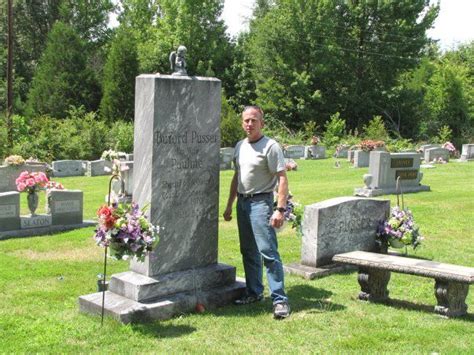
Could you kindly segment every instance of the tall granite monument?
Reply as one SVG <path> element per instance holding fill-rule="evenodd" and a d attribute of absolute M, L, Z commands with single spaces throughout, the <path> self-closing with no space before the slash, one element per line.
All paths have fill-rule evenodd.
<path fill-rule="evenodd" d="M 218 263 L 218 233 L 219 171 L 221 82 L 214 78 L 162 75 L 139 75 L 136 80 L 133 198 L 140 206 L 150 205 L 148 214 L 152 223 L 160 226 L 160 244 L 143 262 L 131 261 L 130 271 L 113 275 L 105 299 L 106 313 L 125 323 L 169 318 L 179 313 L 193 311 L 198 302 L 207 308 L 227 304 L 244 293 L 245 283 L 236 280 L 235 267 Z M 101 292 L 80 297 L 80 310 L 95 313 L 100 312 L 102 299 Z"/>

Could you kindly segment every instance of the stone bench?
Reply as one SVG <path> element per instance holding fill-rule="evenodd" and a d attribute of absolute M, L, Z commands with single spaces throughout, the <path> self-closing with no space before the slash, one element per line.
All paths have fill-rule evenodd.
<path fill-rule="evenodd" d="M 434 288 L 437 304 L 433 310 L 437 313 L 449 317 L 455 317 L 464 315 L 467 311 L 467 306 L 465 302 L 468 292 L 470 284 L 474 283 L 474 268 L 400 256 L 358 251 L 335 255 L 332 260 L 339 263 L 354 265 L 359 267 L 358 280 L 362 290 L 359 294 L 359 299 L 370 301 L 382 301 L 388 299 L 389 292 L 387 286 L 390 279 L 391 272 L 395 272 L 432 278 L 436 279 Z"/>

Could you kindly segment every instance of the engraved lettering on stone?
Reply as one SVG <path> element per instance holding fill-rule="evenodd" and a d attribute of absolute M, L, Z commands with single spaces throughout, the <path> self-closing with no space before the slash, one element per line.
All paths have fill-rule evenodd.
<path fill-rule="evenodd" d="M 21 218 L 21 229 L 37 228 L 42 227 L 50 226 L 51 224 L 51 216 L 36 216 L 34 217 L 27 217 Z"/>
<path fill-rule="evenodd" d="M 399 176 L 401 180 L 412 180 L 417 179 L 418 175 L 418 170 L 397 170 L 396 173 L 395 178 L 396 180 Z"/>
<path fill-rule="evenodd" d="M 55 201 L 54 205 L 54 209 L 55 213 L 67 213 L 80 212 L 80 201 L 78 200 L 65 200 L 63 201 Z"/>
<path fill-rule="evenodd" d="M 393 168 L 409 168 L 413 167 L 413 158 L 392 158 L 391 161 L 390 167 Z"/>

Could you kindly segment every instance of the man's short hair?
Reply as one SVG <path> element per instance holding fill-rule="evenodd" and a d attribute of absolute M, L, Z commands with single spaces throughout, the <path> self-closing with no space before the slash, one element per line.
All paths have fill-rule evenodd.
<path fill-rule="evenodd" d="M 243 113 L 247 111 L 247 110 L 251 110 L 251 109 L 255 110 L 260 113 L 260 117 L 263 121 L 264 116 L 264 112 L 263 112 L 262 108 L 256 105 L 247 105 L 249 106 L 245 106 L 242 112 Z"/>

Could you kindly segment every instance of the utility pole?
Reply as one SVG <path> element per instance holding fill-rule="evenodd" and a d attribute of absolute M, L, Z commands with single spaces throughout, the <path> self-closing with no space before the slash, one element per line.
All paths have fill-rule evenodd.
<path fill-rule="evenodd" d="M 7 117 L 7 136 L 8 144 L 9 148 L 13 148 L 13 126 L 12 122 L 13 106 L 13 0 L 8 0 L 8 39 L 7 48 L 8 52 L 7 67 Z"/>

